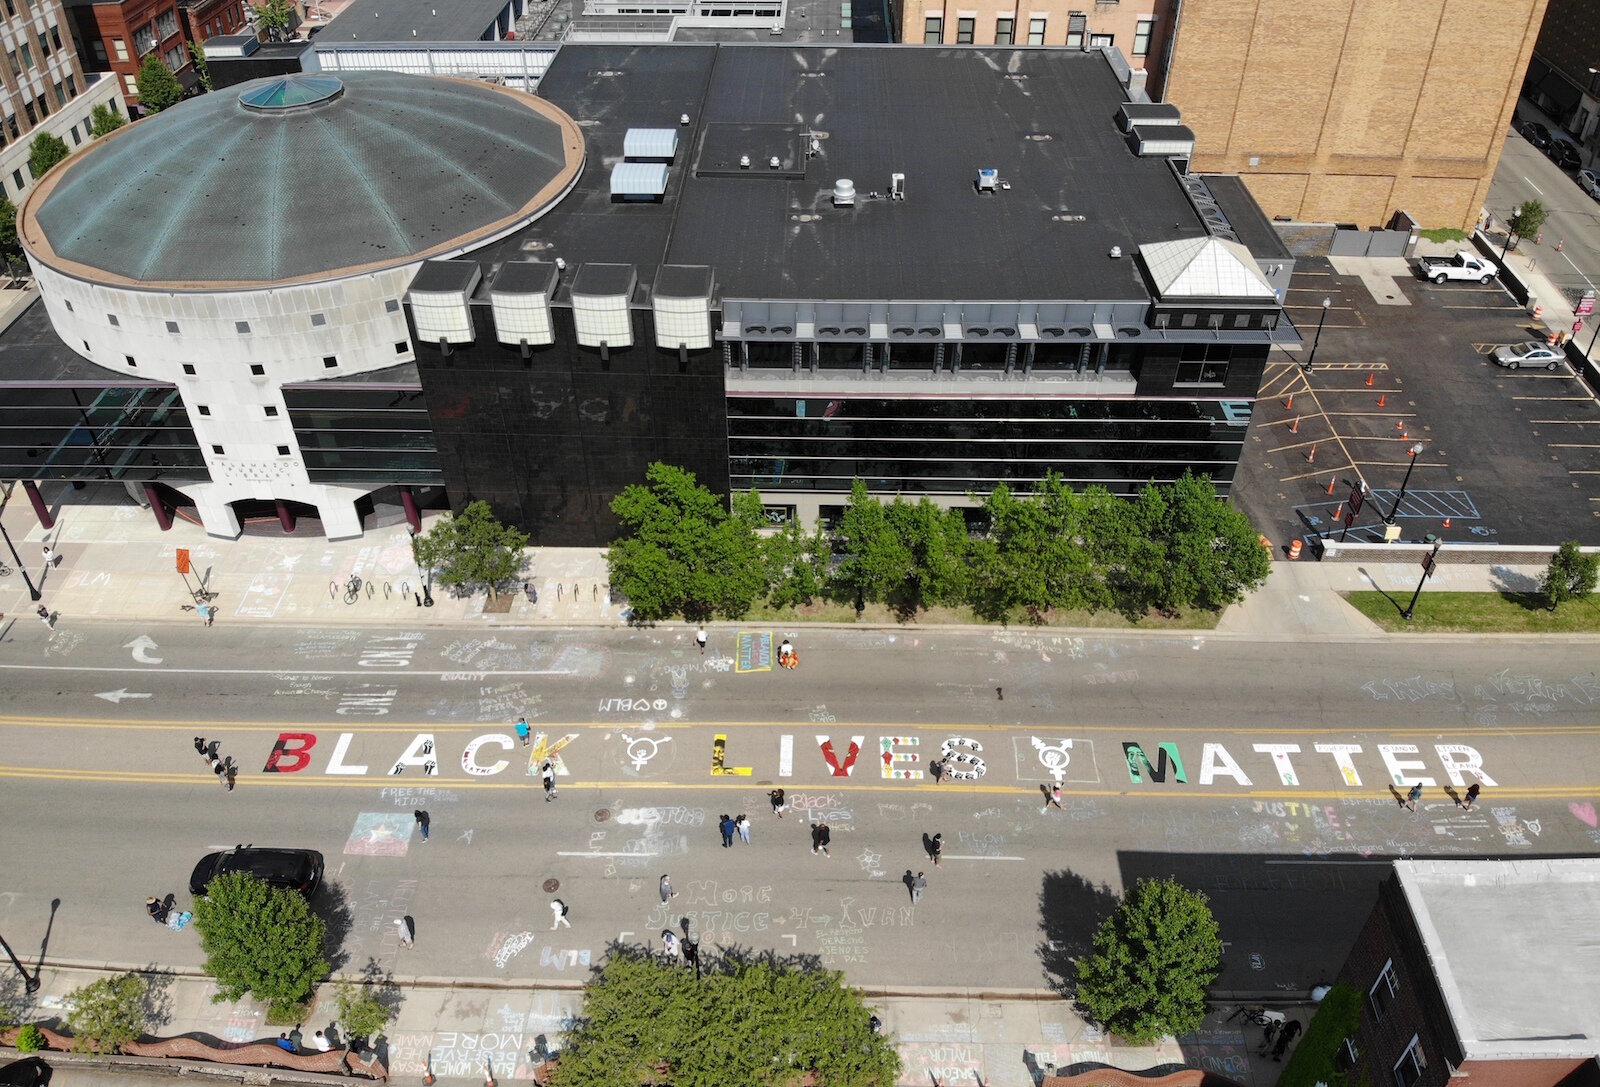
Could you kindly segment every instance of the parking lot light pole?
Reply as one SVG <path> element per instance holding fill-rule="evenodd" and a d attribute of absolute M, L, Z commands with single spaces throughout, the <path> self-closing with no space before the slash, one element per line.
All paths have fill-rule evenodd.
<path fill-rule="evenodd" d="M 3 948 L 12 963 L 24 980 L 25 992 L 29 994 L 35 993 L 40 987 L 40 981 L 37 975 L 30 975 L 3 938 L 0 938 L 0 948 Z"/>
<path fill-rule="evenodd" d="M 1411 474 L 1415 467 L 1417 455 L 1424 450 L 1424 444 L 1419 442 L 1412 445 L 1408 451 L 1412 458 L 1402 482 L 1402 486 L 1389 513 L 1384 522 L 1387 525 L 1394 525 L 1398 508 L 1405 495 Z"/>
<path fill-rule="evenodd" d="M 1414 593 L 1402 615 L 1403 619 L 1409 622 L 1413 619 L 1415 606 L 1426 580 L 1432 576 L 1436 565 L 1436 559 L 1443 542 L 1434 542 L 1431 553 L 1423 559 L 1421 564 L 1424 571 Z"/>
<path fill-rule="evenodd" d="M 1521 209 L 1520 205 L 1515 205 L 1512 210 L 1511 218 L 1507 223 L 1507 229 L 1506 240 L 1502 250 L 1501 259 L 1501 264 L 1505 263 L 1507 255 L 1513 236 L 1513 224 L 1520 215 Z"/>
<path fill-rule="evenodd" d="M 1320 342 L 1320 335 L 1327 315 L 1331 306 L 1331 298 L 1325 297 L 1321 304 L 1321 311 L 1312 349 L 1303 367 L 1305 373 L 1309 375 L 1312 371 L 1312 367 L 1317 348 Z"/>

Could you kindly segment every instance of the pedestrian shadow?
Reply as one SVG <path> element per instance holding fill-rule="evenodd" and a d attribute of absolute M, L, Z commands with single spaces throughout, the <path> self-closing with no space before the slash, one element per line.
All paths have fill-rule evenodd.
<path fill-rule="evenodd" d="M 1120 900 L 1107 884 L 1097 886 L 1072 871 L 1044 873 L 1039 895 L 1040 925 L 1043 937 L 1037 948 L 1047 985 L 1058 994 L 1070 997 L 1076 990 L 1076 960 L 1091 952 L 1094 933 L 1104 918 L 1110 915 Z"/>
<path fill-rule="evenodd" d="M 1461 806 L 1463 802 L 1460 793 L 1452 786 L 1443 786 L 1443 791 L 1448 798 L 1457 806 Z"/>
<path fill-rule="evenodd" d="M 336 882 L 326 882 L 313 905 L 313 912 L 322 918 L 325 924 L 324 955 L 334 973 L 340 971 L 348 961 L 349 957 L 344 945 L 353 927 L 354 916 L 349 894 L 343 884 Z"/>
<path fill-rule="evenodd" d="M 166 968 L 155 964 L 149 964 L 136 972 L 145 983 L 146 987 L 141 1003 L 146 1025 L 146 1034 L 157 1034 L 172 1021 L 173 1009 L 173 989 L 177 978 Z"/>
<path fill-rule="evenodd" d="M 1405 794 L 1401 793 L 1396 785 L 1391 782 L 1387 787 L 1392 797 L 1397 801 L 1397 805 L 1403 807 L 1406 802 Z"/>

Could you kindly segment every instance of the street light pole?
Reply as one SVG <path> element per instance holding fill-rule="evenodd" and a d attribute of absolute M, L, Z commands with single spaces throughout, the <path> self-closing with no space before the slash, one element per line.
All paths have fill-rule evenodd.
<path fill-rule="evenodd" d="M 26 993 L 31 994 L 37 991 L 40 987 L 40 981 L 37 975 L 30 975 L 4 939 L 0 936 L 0 948 L 4 949 L 11 962 L 24 979 L 24 985 Z"/>
<path fill-rule="evenodd" d="M 1311 373 L 1315 355 L 1320 342 L 1320 335 L 1327 315 L 1331 306 L 1331 298 L 1325 297 L 1321 305 L 1321 311 L 1312 349 L 1308 356 L 1303 368 L 1307 376 Z"/>
<path fill-rule="evenodd" d="M 33 583 L 8 534 L 5 530 L 2 522 L 0 522 L 0 536 L 4 541 L 12 556 L 17 569 L 23 578 L 28 590 L 31 601 L 38 602 L 42 597 L 42 593 Z"/>
<path fill-rule="evenodd" d="M 1432 576 L 1436 563 L 1436 557 L 1442 545 L 1442 542 L 1435 542 L 1431 553 L 1422 560 L 1423 574 L 1413 595 L 1406 609 L 1402 614 L 1404 619 L 1409 622 L 1413 619 L 1414 608 L 1423 587 L 1427 579 Z"/>
<path fill-rule="evenodd" d="M 1412 459 L 1403 480 L 1402 486 L 1388 515 L 1383 522 L 1387 525 L 1394 525 L 1398 508 L 1405 495 L 1411 474 L 1415 467 L 1417 455 L 1424 450 L 1424 444 L 1419 442 L 1412 445 L 1408 451 Z"/>
<path fill-rule="evenodd" d="M 1505 264 L 1507 255 L 1514 233 L 1513 228 L 1513 224 L 1520 215 L 1521 209 L 1520 205 L 1513 206 L 1511 219 L 1507 223 L 1507 233 L 1501 256 L 1501 263 Z"/>

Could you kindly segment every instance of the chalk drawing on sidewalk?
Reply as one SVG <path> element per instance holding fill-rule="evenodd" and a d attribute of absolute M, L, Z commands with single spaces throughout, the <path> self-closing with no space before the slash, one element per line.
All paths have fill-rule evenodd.
<path fill-rule="evenodd" d="M 736 672 L 772 671 L 772 634 L 768 630 L 758 632 L 740 632 L 737 637 Z"/>
<path fill-rule="evenodd" d="M 642 734 L 636 737 L 626 732 L 619 732 L 619 736 L 624 746 L 624 761 L 631 764 L 631 772 L 636 775 L 661 756 L 663 746 L 671 742 L 672 737 Z M 673 761 L 669 756 L 658 769 L 665 769 Z M 628 770 L 628 765 L 623 765 L 624 770 Z M 668 749 L 668 755 L 672 754 L 672 749 Z"/>
<path fill-rule="evenodd" d="M 1020 735 L 1012 737 L 1016 773 L 1019 779 L 1028 780 L 1040 775 L 1041 769 L 1044 776 L 1061 784 L 1098 784 L 1101 779 L 1098 771 L 1093 740 L 1080 737 L 1064 737 L 1034 734 L 1025 737 Z"/>
<path fill-rule="evenodd" d="M 293 579 L 293 574 L 277 571 L 262 571 L 253 574 L 234 612 L 238 616 L 261 618 L 274 618 L 286 596 L 289 586 Z"/>
<path fill-rule="evenodd" d="M 538 939 L 536 932 L 524 931 L 513 933 L 500 932 L 496 934 L 489 947 L 486 956 L 498 970 L 504 970 L 509 962 Z"/>
<path fill-rule="evenodd" d="M 407 854 L 415 822 L 414 817 L 407 813 L 375 812 L 358 813 L 343 852 L 348 855 L 403 856 Z"/>

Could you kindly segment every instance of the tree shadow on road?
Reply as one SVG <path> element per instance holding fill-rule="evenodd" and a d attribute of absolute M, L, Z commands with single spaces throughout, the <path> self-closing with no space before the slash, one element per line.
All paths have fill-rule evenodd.
<path fill-rule="evenodd" d="M 333 972 L 338 972 L 346 965 L 349 957 L 344 945 L 352 929 L 354 917 L 349 894 L 343 884 L 328 881 L 313 905 L 313 911 L 324 920 L 326 928 L 323 953 Z"/>
<path fill-rule="evenodd" d="M 152 963 L 135 972 L 145 982 L 146 988 L 142 1003 L 146 1033 L 160 1034 L 161 1030 L 169 1024 L 172 1018 L 174 977 L 168 968 Z"/>
<path fill-rule="evenodd" d="M 1091 952 L 1093 935 L 1103 919 L 1112 913 L 1121 899 L 1105 883 L 1097 886 L 1071 871 L 1045 872 L 1039 896 L 1041 940 L 1037 948 L 1047 985 L 1058 994 L 1069 997 L 1076 991 L 1076 960 Z"/>

